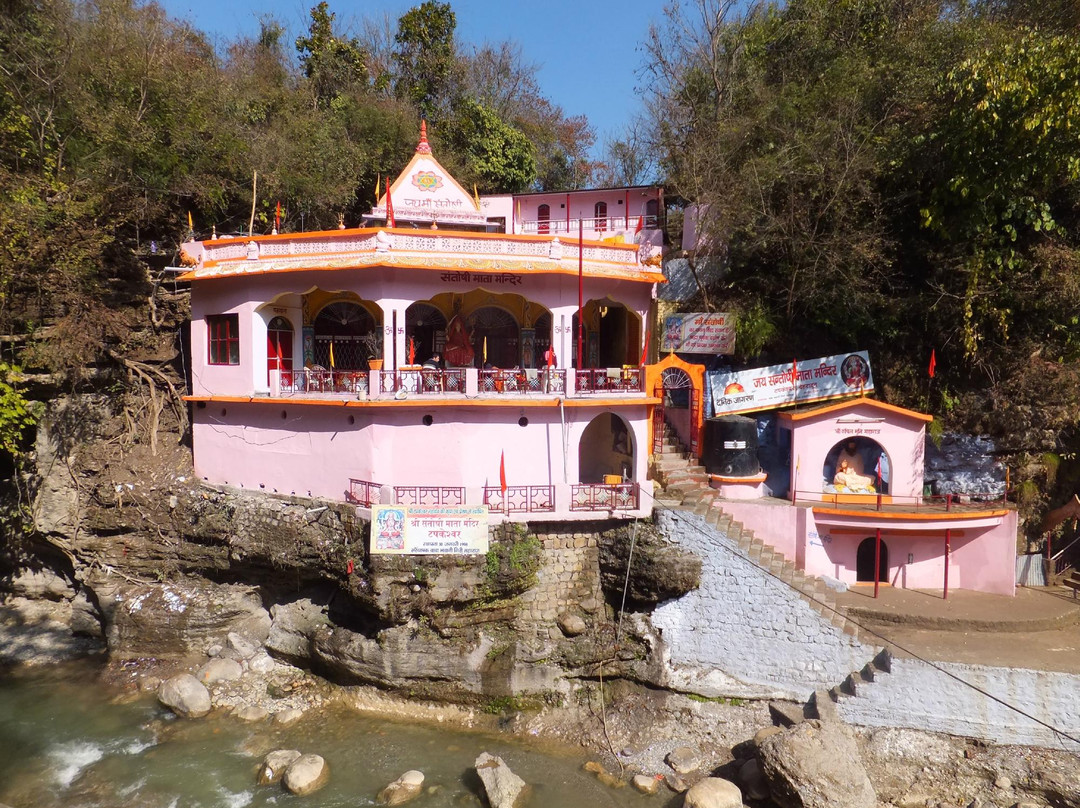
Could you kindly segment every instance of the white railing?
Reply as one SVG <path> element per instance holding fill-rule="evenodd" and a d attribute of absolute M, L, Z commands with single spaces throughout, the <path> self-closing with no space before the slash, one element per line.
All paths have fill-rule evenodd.
<path fill-rule="evenodd" d="M 579 220 L 581 231 L 592 235 L 636 230 L 640 220 L 643 229 L 656 229 L 658 225 L 657 216 L 632 216 L 627 219 L 621 215 L 595 218 L 571 218 L 568 223 L 565 218 L 561 219 L 540 220 L 536 219 L 517 221 L 517 231 L 526 234 L 563 234 L 576 235 L 579 231 Z"/>

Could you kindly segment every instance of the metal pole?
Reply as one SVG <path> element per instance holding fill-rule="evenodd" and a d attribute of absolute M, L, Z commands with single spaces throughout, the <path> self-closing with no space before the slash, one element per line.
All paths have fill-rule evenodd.
<path fill-rule="evenodd" d="M 879 593 L 880 575 L 881 530 L 880 527 L 876 529 L 874 572 L 874 599 L 878 598 Z"/>
<path fill-rule="evenodd" d="M 584 331 L 583 322 L 584 317 L 583 304 L 583 226 L 581 218 L 579 216 L 579 262 L 578 307 L 577 366 L 579 372 L 584 369 L 583 356 L 583 335 Z"/>
<path fill-rule="evenodd" d="M 945 555 L 944 578 L 944 584 L 943 599 L 948 599 L 949 568 L 951 549 L 951 528 L 945 528 Z"/>

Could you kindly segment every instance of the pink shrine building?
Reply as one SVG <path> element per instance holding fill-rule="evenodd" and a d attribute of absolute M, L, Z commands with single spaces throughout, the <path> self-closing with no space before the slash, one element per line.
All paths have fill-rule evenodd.
<path fill-rule="evenodd" d="M 651 513 L 652 503 L 639 488 L 646 479 L 653 398 L 646 386 L 643 349 L 659 271 L 661 200 L 658 188 L 553 195 L 570 206 L 556 218 L 544 194 L 479 199 L 460 186 L 435 159 L 423 130 L 415 155 L 358 228 L 193 241 L 183 246 L 191 295 L 193 438 L 196 475 L 207 482 L 261 491 L 352 501 L 364 509 L 376 504 L 488 505 L 494 519 L 564 520 Z M 582 297 L 579 361 L 579 293 Z M 547 225 L 537 218 L 547 205 Z"/>
<path fill-rule="evenodd" d="M 722 508 L 807 573 L 834 578 L 850 586 L 876 583 L 911 589 L 967 589 L 1012 596 L 1015 592 L 1017 511 L 1004 502 L 971 502 L 965 497 L 929 497 L 924 490 L 924 452 L 927 426 L 933 417 L 867 398 L 860 397 L 808 409 L 779 412 L 777 427 L 790 433 L 791 484 L 787 499 L 762 497 L 761 486 L 764 474 L 742 480 L 713 476 L 713 487 L 720 489 Z"/>

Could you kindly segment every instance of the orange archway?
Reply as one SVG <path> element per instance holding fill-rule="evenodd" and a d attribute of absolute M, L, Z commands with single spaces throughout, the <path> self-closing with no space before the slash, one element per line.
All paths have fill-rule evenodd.
<path fill-rule="evenodd" d="M 688 422 L 691 439 L 687 444 L 697 443 L 691 448 L 696 456 L 700 456 L 701 451 L 700 440 L 694 440 L 693 436 L 700 435 L 704 416 L 704 400 L 705 366 L 686 362 L 672 353 L 654 365 L 646 365 L 645 370 L 646 391 L 651 392 L 660 402 L 652 405 L 649 442 L 651 452 L 655 453 L 658 440 L 662 438 L 665 400 L 665 379 L 683 376 L 689 381 Z"/>

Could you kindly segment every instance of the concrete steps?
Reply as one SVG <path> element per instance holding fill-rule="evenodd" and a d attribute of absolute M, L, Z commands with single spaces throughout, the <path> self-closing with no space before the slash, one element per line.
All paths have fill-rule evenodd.
<path fill-rule="evenodd" d="M 845 699 L 857 697 L 862 689 L 871 686 L 884 675 L 890 673 L 892 655 L 886 650 L 882 650 L 876 657 L 859 671 L 853 672 L 846 677 L 843 682 L 827 691 L 820 690 L 813 693 L 805 706 L 804 711 L 807 717 L 828 721 L 841 720 L 838 704 Z"/>

